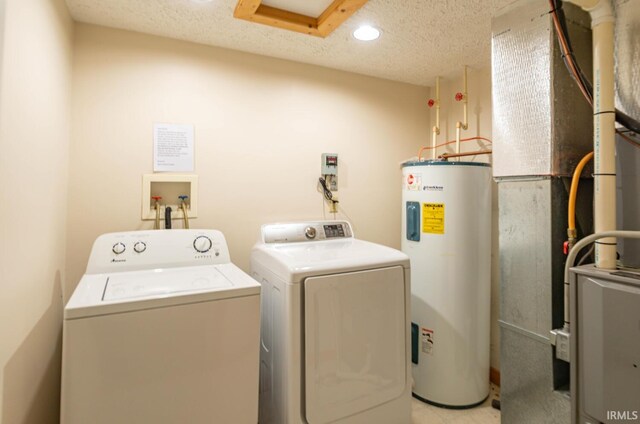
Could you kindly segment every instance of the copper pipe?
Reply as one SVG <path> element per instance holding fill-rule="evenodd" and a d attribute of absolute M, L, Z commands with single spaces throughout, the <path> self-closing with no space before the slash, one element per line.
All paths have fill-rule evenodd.
<path fill-rule="evenodd" d="M 439 156 L 440 159 L 445 159 L 458 157 L 471 156 L 482 155 L 486 154 L 490 154 L 493 152 L 490 150 L 481 150 L 483 151 L 479 151 L 460 153 L 444 154 Z"/>
<path fill-rule="evenodd" d="M 459 140 L 462 142 L 466 142 L 470 141 L 479 140 L 485 141 L 492 144 L 492 140 L 489 139 L 484 137 L 471 137 L 463 139 Z M 418 155 L 418 160 L 421 161 L 422 159 L 422 154 L 425 150 L 429 150 L 433 149 L 433 147 L 425 146 L 419 150 Z M 456 143 L 456 140 L 453 140 L 443 143 L 437 145 L 436 148 Z"/>
<path fill-rule="evenodd" d="M 580 79 L 574 56 L 569 51 L 568 43 L 561 29 L 561 26 L 553 0 L 549 0 L 554 26 L 559 39 L 563 55 L 567 58 L 567 63 L 568 63 L 575 80 L 580 90 L 591 106 L 593 102 L 591 95 L 590 95 Z"/>

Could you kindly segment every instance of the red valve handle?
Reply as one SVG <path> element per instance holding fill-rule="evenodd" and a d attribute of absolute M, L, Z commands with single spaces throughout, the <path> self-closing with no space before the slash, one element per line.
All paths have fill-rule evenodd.
<path fill-rule="evenodd" d="M 161 199 L 163 198 L 160 196 L 152 196 L 151 198 L 155 200 L 156 201 L 160 200 Z"/>
<path fill-rule="evenodd" d="M 464 98 L 464 94 L 459 92 L 455 94 L 455 100 L 458 101 L 462 101 Z"/>
<path fill-rule="evenodd" d="M 435 101 L 433 99 L 429 99 L 428 104 L 428 105 L 430 108 L 434 106 L 435 105 Z"/>

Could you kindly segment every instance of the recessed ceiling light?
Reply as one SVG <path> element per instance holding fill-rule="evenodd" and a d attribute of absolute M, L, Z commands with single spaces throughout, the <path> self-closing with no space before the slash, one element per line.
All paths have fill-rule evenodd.
<path fill-rule="evenodd" d="M 353 36 L 357 39 L 363 41 L 370 41 L 378 39 L 380 35 L 380 31 L 377 29 L 369 25 L 361 26 L 353 32 Z"/>

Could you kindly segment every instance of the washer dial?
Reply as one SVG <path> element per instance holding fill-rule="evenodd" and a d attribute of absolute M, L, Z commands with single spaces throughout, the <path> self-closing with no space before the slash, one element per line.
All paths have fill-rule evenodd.
<path fill-rule="evenodd" d="M 113 245 L 112 250 L 116 255 L 119 255 L 125 252 L 126 248 L 125 244 L 124 244 L 120 242 Z"/>
<path fill-rule="evenodd" d="M 212 247 L 212 242 L 210 238 L 206 236 L 199 236 L 193 241 L 193 246 L 196 251 L 200 253 L 205 253 L 209 251 Z"/>
<path fill-rule="evenodd" d="M 314 239 L 316 236 L 316 229 L 313 227 L 307 227 L 305 230 L 305 235 L 307 239 Z"/>

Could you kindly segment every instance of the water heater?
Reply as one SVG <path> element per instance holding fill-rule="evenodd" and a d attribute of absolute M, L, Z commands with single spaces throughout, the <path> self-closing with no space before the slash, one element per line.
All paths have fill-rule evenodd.
<path fill-rule="evenodd" d="M 411 259 L 412 363 L 414 386 L 414 397 L 435 405 L 453 408 L 471 407 L 483 402 L 489 395 L 490 294 L 491 252 L 491 167 L 486 163 L 434 161 L 411 161 L 403 164 L 402 249 Z"/>

